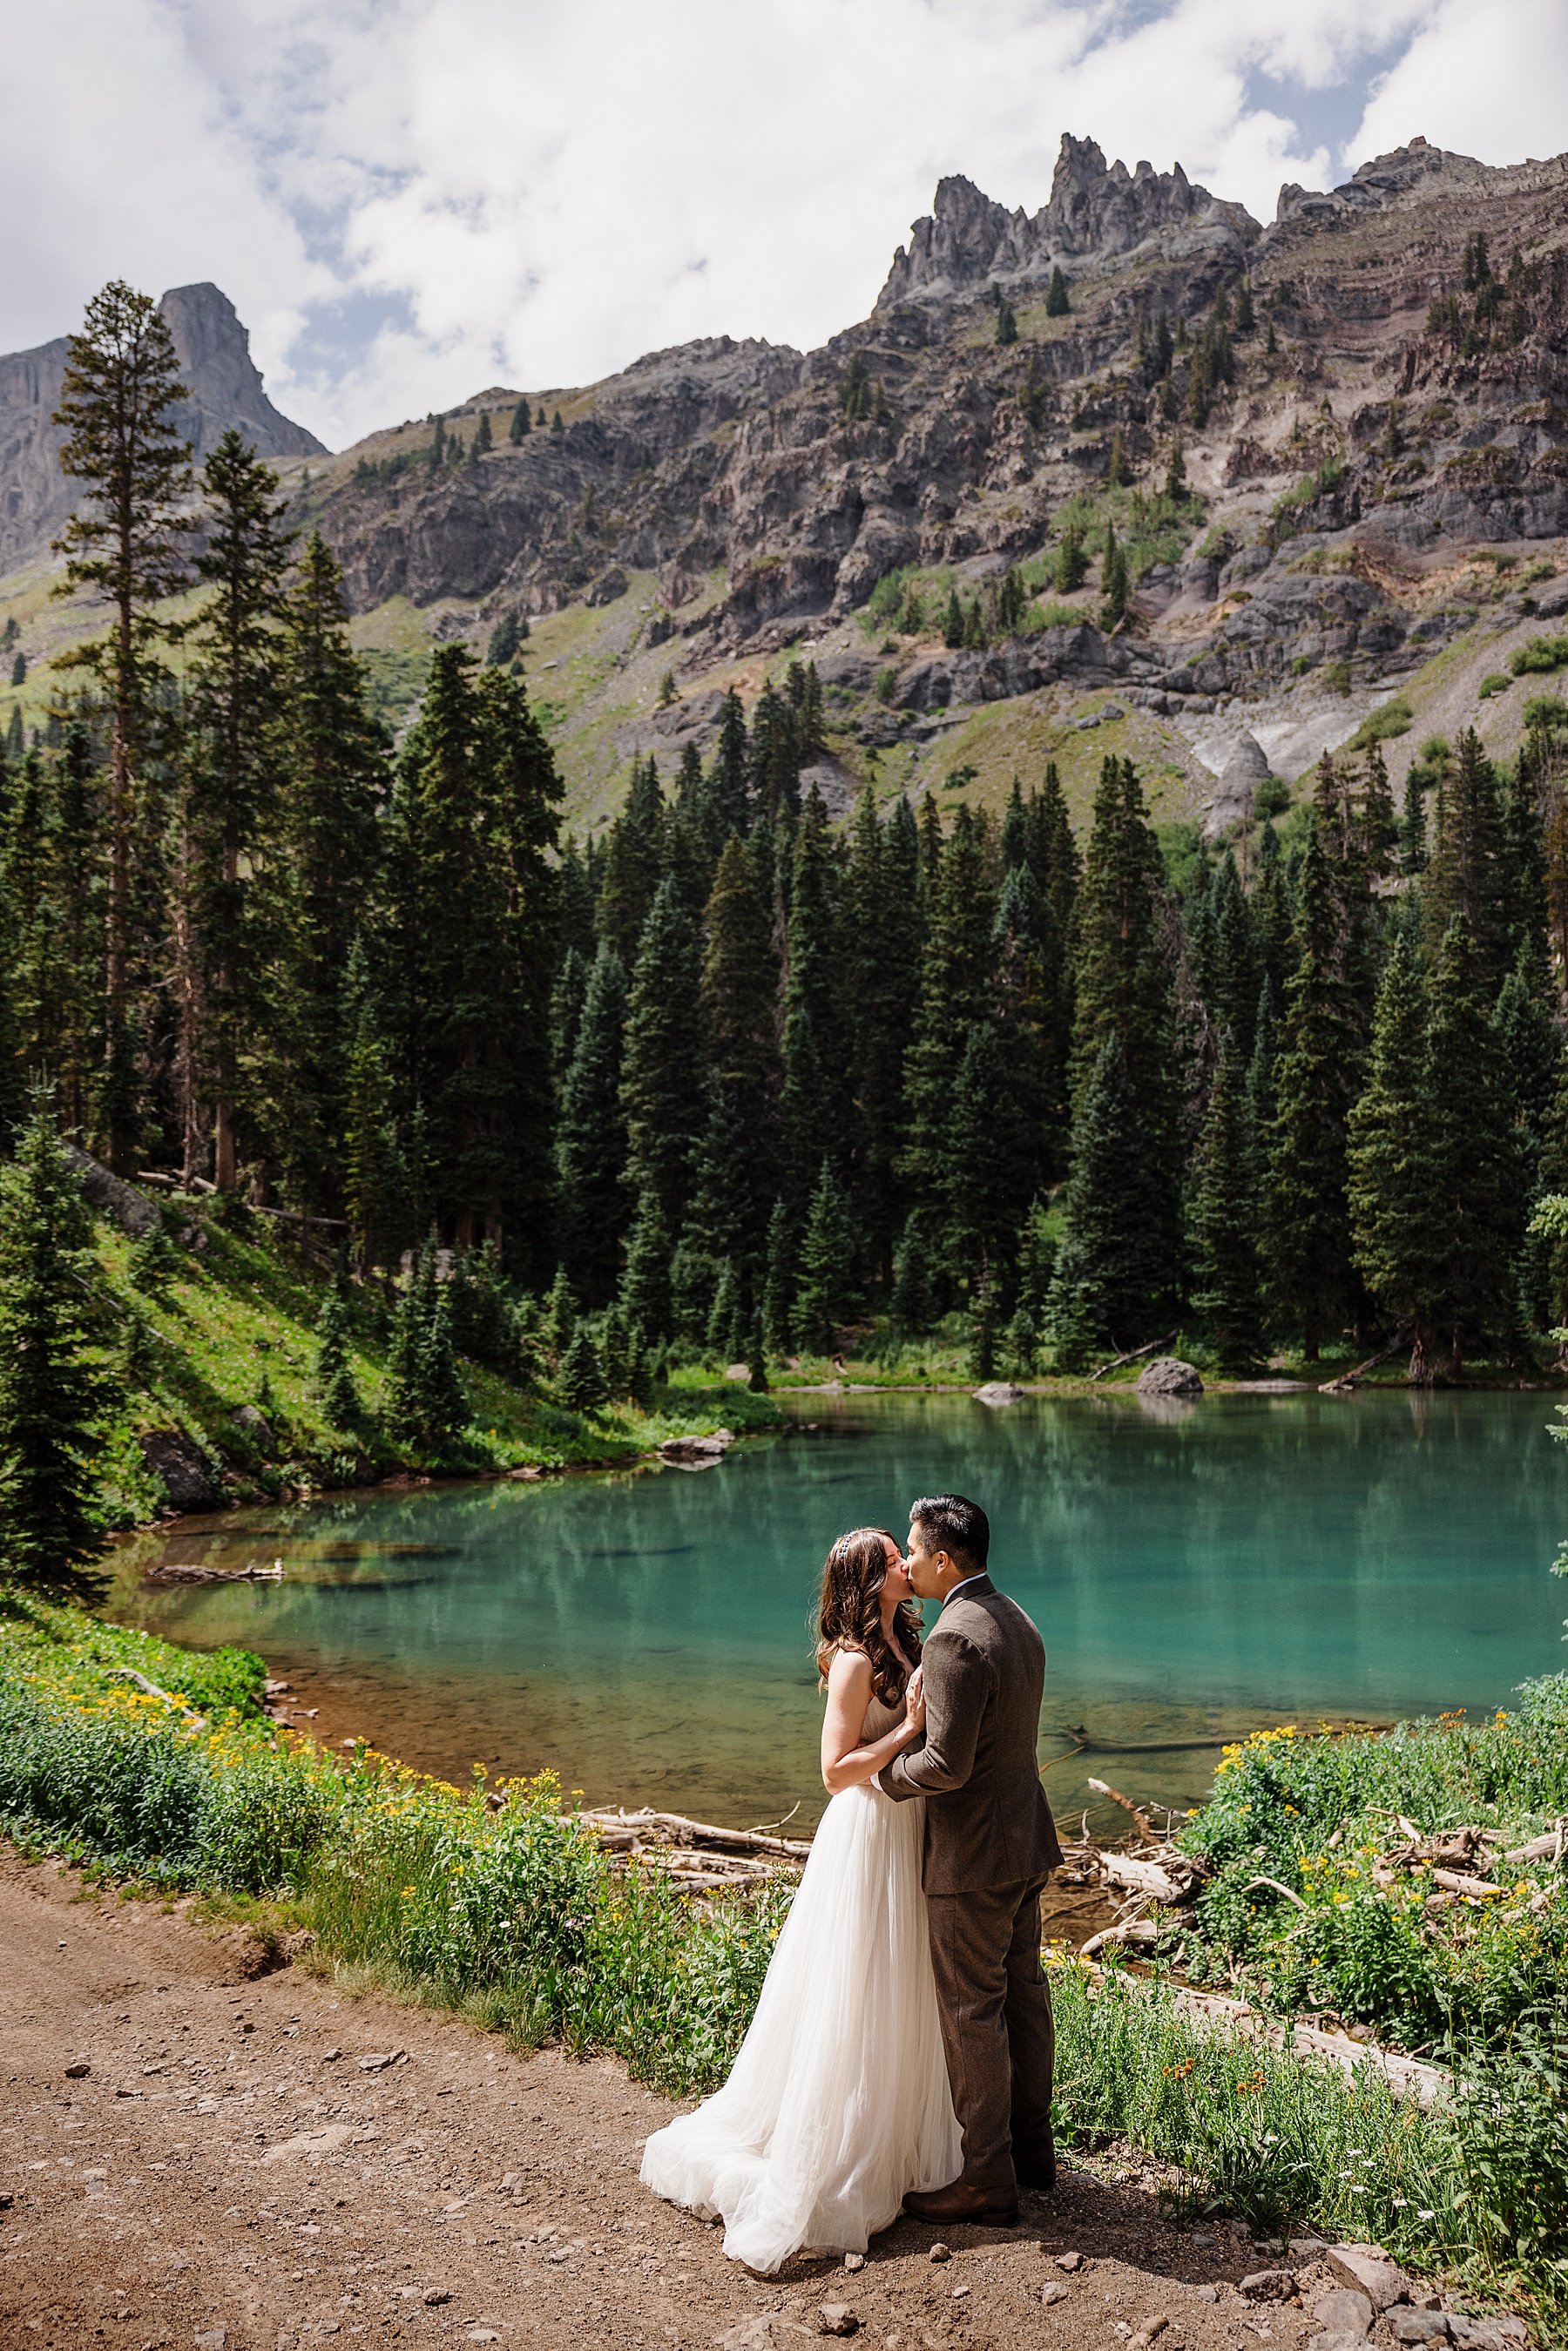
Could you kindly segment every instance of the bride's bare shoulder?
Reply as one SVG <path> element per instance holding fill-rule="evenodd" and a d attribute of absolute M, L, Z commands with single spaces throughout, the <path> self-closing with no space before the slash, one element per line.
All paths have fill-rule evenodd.
<path fill-rule="evenodd" d="M 834 1644 L 828 1667 L 829 1684 L 847 1684 L 862 1677 L 869 1683 L 872 1676 L 872 1663 L 868 1653 L 861 1647 L 841 1642 Z"/>

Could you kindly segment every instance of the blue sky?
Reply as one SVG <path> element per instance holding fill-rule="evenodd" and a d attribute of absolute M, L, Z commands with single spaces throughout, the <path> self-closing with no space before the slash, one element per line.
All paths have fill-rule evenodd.
<path fill-rule="evenodd" d="M 96 286 L 118 274 L 149 288 L 212 277 L 235 300 L 276 399 L 334 445 L 498 382 L 540 391 L 594 379 L 646 350 L 721 331 L 810 347 L 868 311 L 893 252 L 946 172 L 961 172 L 1009 205 L 1044 203 L 1061 131 L 1096 138 L 1108 156 L 1172 165 L 1268 220 L 1282 181 L 1324 185 L 1414 134 L 1498 163 L 1568 151 L 1568 0 L 12 0 L 0 194 L 8 256 L 0 293 L 0 350 L 66 331 Z"/>

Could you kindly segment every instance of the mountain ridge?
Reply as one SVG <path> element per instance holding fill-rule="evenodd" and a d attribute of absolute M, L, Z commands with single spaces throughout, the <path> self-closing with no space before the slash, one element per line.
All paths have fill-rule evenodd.
<path fill-rule="evenodd" d="M 230 423 L 238 426 L 264 457 L 326 455 L 325 444 L 277 411 L 250 357 L 248 334 L 228 297 L 214 283 L 203 281 L 165 291 L 159 305 L 169 324 L 182 371 L 192 395 L 172 415 L 176 428 L 189 440 L 199 461 Z M 63 527 L 80 494 L 79 486 L 61 473 L 57 457 L 63 436 L 53 422 L 68 358 L 68 337 L 63 335 L 26 350 L 0 356 L 0 478 L 5 485 L 0 506 L 0 571 L 9 570 L 42 554 Z"/>

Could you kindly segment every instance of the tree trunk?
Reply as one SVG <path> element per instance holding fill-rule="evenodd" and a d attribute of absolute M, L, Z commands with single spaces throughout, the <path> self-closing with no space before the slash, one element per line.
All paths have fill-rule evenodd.
<path fill-rule="evenodd" d="M 105 924 L 105 1054 L 110 1123 L 105 1135 L 105 1155 L 112 1173 L 128 1174 L 132 1159 L 131 1139 L 114 1121 L 116 1061 L 125 1023 L 128 988 L 131 817 L 134 778 L 135 691 L 131 601 L 128 590 L 119 596 L 114 718 L 110 759 L 109 826 L 109 867 Z M 129 515 L 120 521 L 120 568 L 122 580 L 128 576 L 131 557 Z"/>
<path fill-rule="evenodd" d="M 1417 1312 L 1413 1331 L 1412 1346 L 1407 1375 L 1413 1384 L 1429 1386 L 1435 1383 L 1436 1368 L 1430 1347 L 1430 1334 L 1424 1316 Z"/>
<path fill-rule="evenodd" d="M 176 852 L 172 908 L 174 956 L 173 981 L 178 1019 L 175 1072 L 181 1117 L 183 1175 L 186 1184 L 204 1172 L 205 1140 L 202 1117 L 199 1061 L 201 1032 L 200 985 L 192 909 L 192 855 L 188 823 L 182 818 Z"/>

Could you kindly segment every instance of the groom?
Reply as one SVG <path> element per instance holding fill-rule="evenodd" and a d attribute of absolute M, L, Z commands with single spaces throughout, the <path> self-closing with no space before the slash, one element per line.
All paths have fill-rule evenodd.
<path fill-rule="evenodd" d="M 1043 1644 L 1032 1622 L 988 1577 L 989 1522 L 980 1507 L 955 1494 L 916 1500 L 911 1512 L 908 1565 L 915 1593 L 943 1604 L 922 1656 L 926 1719 L 924 1736 L 883 1770 L 879 1785 L 894 1800 L 926 1797 L 923 1871 L 932 1955 L 951 2091 L 963 2137 L 963 2171 L 947 2188 L 905 2195 L 904 2210 L 928 2222 L 1017 2221 L 1019 2187 L 1049 2190 L 1056 2179 L 1051 2115 L 1054 2058 L 1053 2022 L 1040 1957 L 1040 1892 L 1061 1855 L 1035 1758 L 1045 1667 Z"/>

